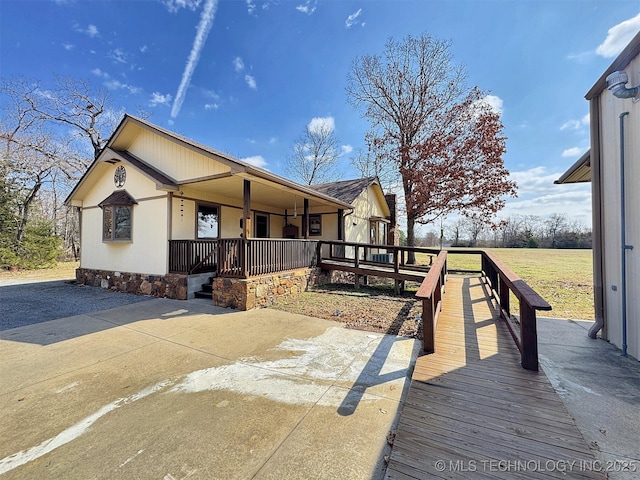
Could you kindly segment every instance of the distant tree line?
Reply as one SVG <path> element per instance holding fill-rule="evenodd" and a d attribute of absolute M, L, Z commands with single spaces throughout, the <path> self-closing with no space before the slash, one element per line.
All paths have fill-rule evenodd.
<path fill-rule="evenodd" d="M 592 245 L 592 230 L 575 220 L 571 221 L 566 214 L 555 213 L 549 216 L 544 217 L 532 215 L 506 217 L 490 224 L 474 218 L 461 218 L 451 224 L 444 226 L 441 232 L 432 229 L 426 232 L 417 242 L 418 246 L 433 247 L 446 246 L 472 247 L 521 248 L 580 249 L 590 249 Z"/>

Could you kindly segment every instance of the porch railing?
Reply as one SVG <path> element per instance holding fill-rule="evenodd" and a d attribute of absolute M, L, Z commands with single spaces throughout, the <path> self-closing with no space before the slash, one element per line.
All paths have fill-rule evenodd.
<path fill-rule="evenodd" d="M 208 272 L 215 272 L 217 269 L 217 254 L 218 244 L 217 240 L 171 240 L 169 243 L 169 272 L 188 274 Z"/>
<path fill-rule="evenodd" d="M 317 241 L 311 240 L 283 239 L 249 239 L 235 238 L 233 239 L 203 240 L 171 240 L 169 247 L 169 272 L 174 273 L 190 274 L 204 272 L 211 272 L 222 277 L 241 278 L 315 266 L 317 261 Z"/>
<path fill-rule="evenodd" d="M 423 324 L 423 348 L 426 353 L 433 353 L 435 349 L 435 333 L 438 317 L 441 310 L 441 300 L 447 273 L 447 258 L 451 255 L 481 255 L 481 271 L 477 272 L 482 274 L 499 306 L 501 317 L 505 322 L 521 354 L 521 364 L 524 369 L 538 371 L 538 355 L 536 311 L 548 311 L 553 308 L 537 293 L 492 253 L 484 250 L 466 250 L 462 251 L 452 250 L 440 253 L 420 287 L 416 296 L 422 300 L 423 312 L 422 318 Z M 513 317 L 510 306 L 510 299 L 512 294 L 519 302 L 519 318 L 516 323 Z"/>
<path fill-rule="evenodd" d="M 440 250 L 420 247 L 412 247 L 392 245 L 369 244 L 350 242 L 321 240 L 319 244 L 320 248 L 320 260 L 335 260 L 350 263 L 355 269 L 363 265 L 374 265 L 381 264 L 392 266 L 395 274 L 402 270 L 414 270 L 423 271 L 429 268 Z M 409 263 L 409 253 L 419 254 L 414 263 Z"/>

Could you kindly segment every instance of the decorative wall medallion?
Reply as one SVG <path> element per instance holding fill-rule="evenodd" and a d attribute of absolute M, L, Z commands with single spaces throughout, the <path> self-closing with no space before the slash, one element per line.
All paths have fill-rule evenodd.
<path fill-rule="evenodd" d="M 124 186 L 126 179 L 126 171 L 124 166 L 120 165 L 115 169 L 114 176 L 114 183 L 117 188 L 121 188 Z"/>

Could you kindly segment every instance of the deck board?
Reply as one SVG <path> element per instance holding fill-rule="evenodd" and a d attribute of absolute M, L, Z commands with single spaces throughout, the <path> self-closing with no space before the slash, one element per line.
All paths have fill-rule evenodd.
<path fill-rule="evenodd" d="M 482 280 L 475 276 L 450 276 L 447 281 L 442 310 L 436 330 L 436 353 L 419 357 L 416 363 L 411 383 L 400 418 L 385 479 L 472 478 L 536 479 L 567 478 L 583 479 L 592 478 L 604 479 L 605 475 L 590 468 L 595 460 L 576 424 L 542 370 L 535 372 L 523 369 L 520 364 L 520 354 L 506 326 L 498 317 L 498 310 Z"/>

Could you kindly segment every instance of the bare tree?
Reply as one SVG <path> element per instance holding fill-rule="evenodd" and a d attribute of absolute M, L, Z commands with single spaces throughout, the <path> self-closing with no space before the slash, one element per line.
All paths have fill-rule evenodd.
<path fill-rule="evenodd" d="M 96 157 L 106 142 L 115 125 L 116 116 L 121 116 L 109 108 L 109 97 L 107 92 L 103 90 L 92 91 L 88 81 L 69 78 L 57 77 L 54 89 L 44 88 L 39 82 L 22 78 L 13 79 L 2 83 L 2 93 L 10 98 L 14 106 L 18 106 L 25 116 L 34 122 L 64 125 L 69 126 L 76 136 L 84 141 L 89 141 L 92 149 L 92 157 Z"/>
<path fill-rule="evenodd" d="M 324 121 L 313 122 L 306 126 L 304 133 L 300 136 L 294 147 L 292 156 L 287 159 L 286 166 L 287 173 L 293 178 L 309 185 L 327 182 L 335 178 L 335 166 L 340 153 L 339 142 L 335 136 L 333 125 Z"/>
<path fill-rule="evenodd" d="M 3 79 L 0 87 L 2 112 L 0 119 L 0 174 L 4 179 L 3 188 L 13 199 L 11 215 L 15 222 L 14 247 L 18 248 L 35 205 L 42 209 L 41 213 L 51 221 L 54 233 L 70 233 L 68 229 L 60 227 L 59 223 L 66 225 L 78 225 L 74 219 L 61 218 L 60 214 L 71 215 L 72 211 L 62 208 L 62 201 L 75 182 L 106 143 L 107 135 L 114 126 L 117 114 L 108 107 L 108 95 L 103 92 L 92 93 L 87 81 L 58 78 L 54 89 L 46 89 L 39 82 L 19 78 L 8 80 Z"/>
<path fill-rule="evenodd" d="M 486 219 L 478 216 L 471 216 L 473 217 L 468 217 L 462 220 L 462 227 L 466 233 L 469 239 L 469 247 L 476 247 L 480 235 L 487 230 L 487 224 Z"/>
<path fill-rule="evenodd" d="M 502 208 L 502 195 L 515 195 L 515 184 L 507 180 L 508 172 L 504 167 L 501 156 L 506 149 L 499 116 L 480 101 L 482 94 L 478 89 L 467 90 L 464 85 L 465 73 L 463 67 L 451 64 L 450 44 L 424 34 L 417 38 L 409 36 L 399 43 L 391 39 L 387 41 L 383 58 L 375 55 L 355 59 L 349 75 L 347 90 L 350 103 L 362 110 L 372 126 L 369 136 L 371 151 L 383 161 L 394 163 L 401 176 L 407 210 L 407 240 L 409 245 L 415 245 L 414 227 L 417 222 L 427 223 L 451 211 L 493 213 Z"/>
<path fill-rule="evenodd" d="M 358 170 L 363 178 L 375 176 L 379 179 L 382 187 L 385 192 L 393 191 L 399 186 L 401 182 L 397 168 L 393 162 L 386 161 L 378 156 L 372 154 L 370 150 L 365 153 L 362 149 L 358 149 L 355 155 L 350 160 L 352 166 Z"/>

